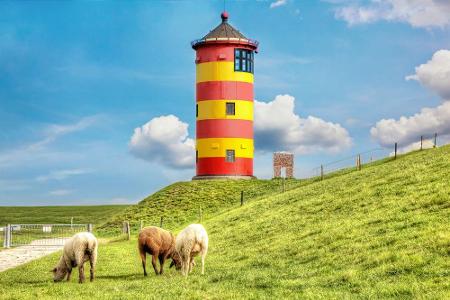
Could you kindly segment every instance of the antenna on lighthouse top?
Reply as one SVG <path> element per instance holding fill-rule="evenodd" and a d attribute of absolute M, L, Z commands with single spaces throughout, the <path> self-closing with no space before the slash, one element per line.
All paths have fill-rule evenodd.
<path fill-rule="evenodd" d="M 222 11 L 221 16 L 222 22 L 227 22 L 228 18 L 228 14 L 226 10 L 226 0 L 224 0 L 223 3 L 223 13 Z"/>

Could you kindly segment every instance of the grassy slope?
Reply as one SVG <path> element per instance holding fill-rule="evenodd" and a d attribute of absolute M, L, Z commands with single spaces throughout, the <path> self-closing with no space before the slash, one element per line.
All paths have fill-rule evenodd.
<path fill-rule="evenodd" d="M 6 298 L 46 298 L 75 296 L 123 299 L 182 296 L 192 298 L 273 298 L 278 297 L 327 298 L 370 297 L 377 298 L 402 297 L 450 298 L 450 291 L 450 174 L 450 146 L 403 156 L 382 165 L 367 167 L 362 170 L 303 186 L 280 195 L 274 195 L 222 213 L 204 222 L 210 236 L 210 249 L 207 259 L 206 276 L 200 276 L 198 266 L 187 282 L 172 269 L 163 276 L 143 278 L 134 241 L 114 243 L 100 246 L 98 280 L 81 288 L 74 282 L 53 285 L 46 270 L 57 260 L 55 255 L 0 274 L 0 295 Z"/>
<path fill-rule="evenodd" d="M 10 223 L 39 223 L 37 224 L 48 223 L 52 224 L 57 223 L 70 223 L 71 217 L 74 217 L 74 223 L 82 224 L 87 223 L 100 224 L 104 222 L 113 215 L 119 213 L 125 209 L 128 205 L 104 205 L 100 206 L 54 206 L 32 207 L 12 207 L 0 206 L 0 226 Z"/>
<path fill-rule="evenodd" d="M 120 229 L 123 221 L 129 220 L 131 225 L 135 230 L 140 226 L 141 219 L 147 227 L 147 225 L 159 225 L 161 216 L 164 216 L 163 227 L 173 229 L 180 227 L 180 225 L 198 221 L 200 208 L 204 219 L 213 216 L 219 212 L 228 209 L 239 206 L 241 191 L 244 191 L 245 201 L 253 200 L 259 197 L 279 192 L 282 188 L 280 180 L 245 180 L 237 181 L 225 180 L 223 181 L 199 181 L 181 182 L 173 184 L 151 195 L 136 205 L 130 206 L 127 209 L 113 217 L 99 228 L 100 231 L 116 231 Z M 286 183 L 286 189 L 306 184 L 308 180 L 288 180 Z"/>

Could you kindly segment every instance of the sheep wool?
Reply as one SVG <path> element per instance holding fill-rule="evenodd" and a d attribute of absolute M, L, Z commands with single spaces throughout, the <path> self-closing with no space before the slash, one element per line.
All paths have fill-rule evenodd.
<path fill-rule="evenodd" d="M 70 279 L 72 268 L 79 266 L 79 283 L 83 283 L 85 281 L 84 268 L 84 263 L 88 261 L 90 262 L 90 281 L 94 281 L 95 264 L 96 266 L 98 247 L 98 240 L 92 233 L 86 232 L 82 232 L 76 234 L 64 243 L 63 254 L 58 264 L 53 270 L 55 282 L 62 281 L 67 274 L 67 281 L 71 280 Z"/>
<path fill-rule="evenodd" d="M 176 250 L 181 260 L 181 266 L 182 274 L 187 277 L 192 270 L 193 266 L 195 265 L 194 261 L 194 257 L 200 254 L 202 267 L 201 274 L 204 275 L 204 268 L 205 260 L 208 249 L 208 236 L 206 231 L 204 227 L 200 224 L 191 224 L 184 229 L 177 235 L 175 244 Z"/>

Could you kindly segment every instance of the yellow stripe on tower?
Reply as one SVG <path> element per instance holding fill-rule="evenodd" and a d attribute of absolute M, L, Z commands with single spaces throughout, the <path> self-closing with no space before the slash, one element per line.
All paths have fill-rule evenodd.
<path fill-rule="evenodd" d="M 207 138 L 203 139 L 197 139 L 196 143 L 197 143 L 196 147 L 198 151 L 198 158 L 207 157 L 226 157 L 226 149 L 235 150 L 235 157 L 248 158 L 253 158 L 253 147 L 254 147 L 252 139 L 234 138 Z"/>
<path fill-rule="evenodd" d="M 234 62 L 224 61 L 217 61 L 211 62 L 201 63 L 196 65 L 196 71 L 197 77 L 196 81 L 197 83 L 209 81 L 237 81 L 244 82 L 253 83 L 253 74 L 248 72 L 240 72 L 234 70 Z"/>
<path fill-rule="evenodd" d="M 249 101 L 235 100 L 209 100 L 207 101 L 201 101 L 197 102 L 198 108 L 198 115 L 197 120 L 212 119 L 233 119 L 248 120 L 253 121 L 253 102 Z M 226 103 L 235 103 L 235 115 L 226 115 Z"/>

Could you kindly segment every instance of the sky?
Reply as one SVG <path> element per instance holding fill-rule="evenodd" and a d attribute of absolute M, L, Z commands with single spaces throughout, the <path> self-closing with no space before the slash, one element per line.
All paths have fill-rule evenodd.
<path fill-rule="evenodd" d="M 102 1 L 90 2 L 0 1 L 0 205 L 74 205 L 136 203 L 146 196 L 173 182 L 190 179 L 194 174 L 195 102 L 195 53 L 190 46 L 190 41 L 202 37 L 220 23 L 223 1 Z M 450 142 L 450 80 L 450 2 L 445 0 L 418 0 L 236 1 L 226 0 L 230 23 L 248 37 L 259 40 L 260 45 L 255 60 L 255 175 L 259 178 L 272 178 L 272 151 L 290 151 L 295 153 L 295 174 L 299 177 L 312 176 L 317 166 L 373 149 L 383 148 L 380 153 L 389 153 L 397 141 L 402 152 L 416 148 L 421 135 L 430 136 L 438 132 L 438 144 Z"/>

